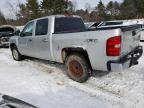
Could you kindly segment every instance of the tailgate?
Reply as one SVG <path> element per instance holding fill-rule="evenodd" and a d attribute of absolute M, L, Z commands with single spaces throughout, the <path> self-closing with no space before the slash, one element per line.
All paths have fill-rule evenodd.
<path fill-rule="evenodd" d="M 138 46 L 139 46 L 140 39 L 142 26 L 140 25 L 130 25 L 132 26 L 123 27 L 121 28 L 122 34 L 121 33 L 122 39 L 121 54 L 121 56 L 123 56 L 129 53 L 133 50 Z"/>

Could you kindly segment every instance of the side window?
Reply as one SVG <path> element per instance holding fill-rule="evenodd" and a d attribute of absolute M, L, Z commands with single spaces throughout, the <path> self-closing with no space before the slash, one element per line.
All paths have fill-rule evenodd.
<path fill-rule="evenodd" d="M 40 19 L 42 20 L 38 20 L 36 24 L 36 28 L 35 33 L 36 36 L 41 35 L 47 35 L 48 31 L 48 19 Z"/>
<path fill-rule="evenodd" d="M 33 32 L 33 28 L 34 22 L 31 22 L 27 24 L 23 30 L 21 34 L 23 36 L 32 36 Z"/>

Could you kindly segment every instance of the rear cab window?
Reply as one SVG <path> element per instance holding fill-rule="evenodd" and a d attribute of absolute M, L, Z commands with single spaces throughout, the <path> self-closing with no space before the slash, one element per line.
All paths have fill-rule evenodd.
<path fill-rule="evenodd" d="M 53 32 L 58 33 L 66 33 L 77 32 L 81 32 L 85 30 L 85 26 L 81 18 L 71 17 L 64 17 L 60 18 L 55 18 L 55 31 Z"/>

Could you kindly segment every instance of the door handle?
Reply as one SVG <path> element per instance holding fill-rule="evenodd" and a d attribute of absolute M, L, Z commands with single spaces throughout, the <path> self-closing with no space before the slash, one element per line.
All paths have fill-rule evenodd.
<path fill-rule="evenodd" d="M 46 39 L 41 40 L 44 42 L 48 42 L 48 39 L 44 38 Z"/>
<path fill-rule="evenodd" d="M 30 42 L 32 42 L 32 39 L 27 40 Z"/>

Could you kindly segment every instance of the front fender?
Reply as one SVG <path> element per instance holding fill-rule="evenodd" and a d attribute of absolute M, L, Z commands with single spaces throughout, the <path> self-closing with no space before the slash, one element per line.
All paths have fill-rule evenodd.
<path fill-rule="evenodd" d="M 9 43 L 10 48 L 12 44 L 16 44 L 14 45 L 18 46 L 18 36 L 14 36 L 10 38 Z"/>

